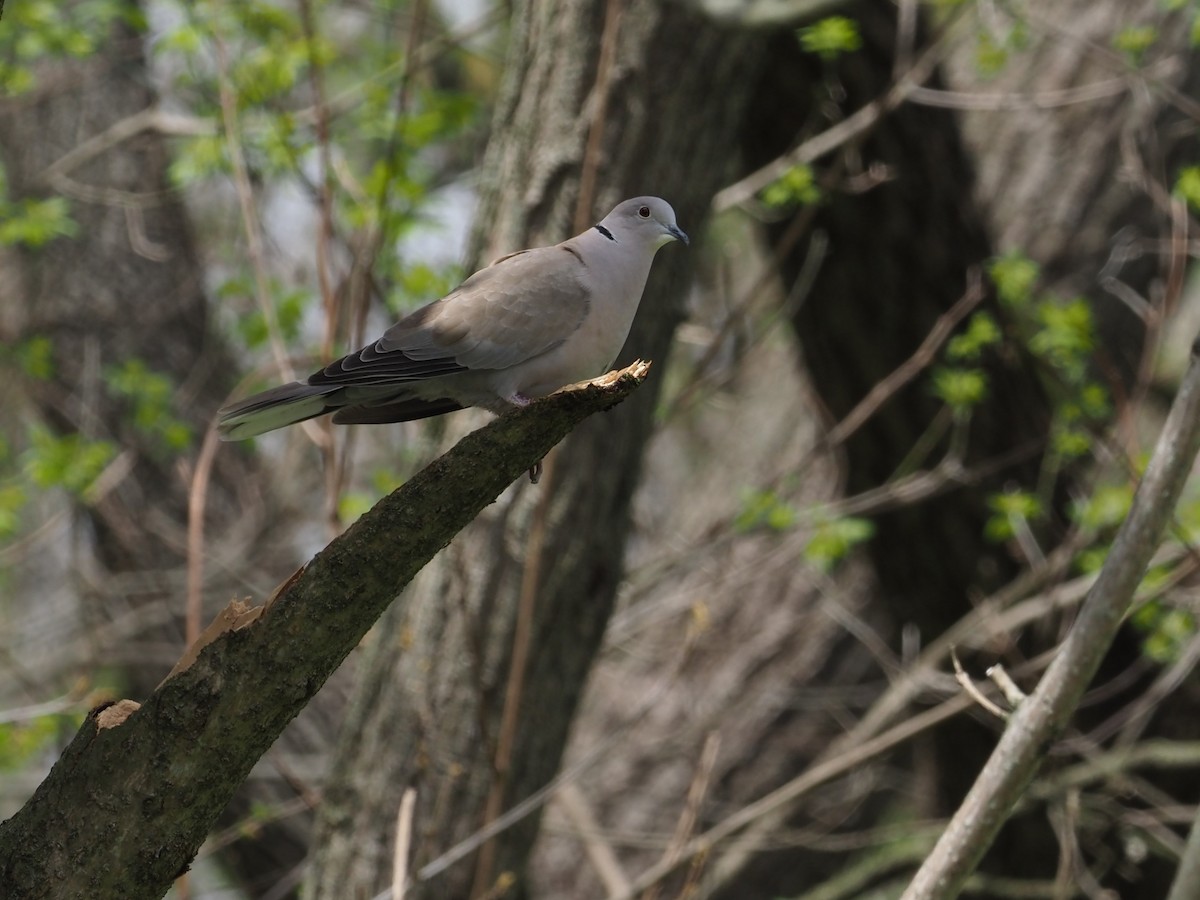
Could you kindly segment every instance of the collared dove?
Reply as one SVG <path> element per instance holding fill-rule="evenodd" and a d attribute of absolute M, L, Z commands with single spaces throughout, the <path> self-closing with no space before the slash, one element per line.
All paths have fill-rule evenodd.
<path fill-rule="evenodd" d="M 414 420 L 477 405 L 498 414 L 568 385 L 600 375 L 610 367 L 625 342 L 657 249 L 674 240 L 688 241 L 667 201 L 654 197 L 639 197 L 623 201 L 598 224 L 558 245 L 515 252 L 474 274 L 450 294 L 409 314 L 370 345 L 336 361 L 302 381 L 276 387 L 219 410 L 219 433 L 223 440 L 240 440 L 334 411 L 334 423 L 387 423 Z"/>

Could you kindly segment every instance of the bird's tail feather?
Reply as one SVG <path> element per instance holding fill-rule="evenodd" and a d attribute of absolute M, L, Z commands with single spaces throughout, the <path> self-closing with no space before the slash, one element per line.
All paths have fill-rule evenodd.
<path fill-rule="evenodd" d="M 464 408 L 458 402 L 448 399 L 425 400 L 415 397 L 407 397 L 388 403 L 369 405 L 362 404 L 342 407 L 334 414 L 333 421 L 338 424 L 380 424 L 413 421 L 452 412 Z"/>
<path fill-rule="evenodd" d="M 317 386 L 294 382 L 276 387 L 219 410 L 218 433 L 222 441 L 242 440 L 321 415 L 330 410 L 326 396 L 338 390 L 338 386 Z"/>

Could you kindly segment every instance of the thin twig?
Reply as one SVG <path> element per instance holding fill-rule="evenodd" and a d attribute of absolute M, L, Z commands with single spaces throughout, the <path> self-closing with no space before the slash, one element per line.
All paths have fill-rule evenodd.
<path fill-rule="evenodd" d="M 1196 812 L 1179 865 L 1168 895 L 1167 900 L 1193 900 L 1200 895 L 1200 805 L 1196 805 Z"/>
<path fill-rule="evenodd" d="M 1047 90 L 1029 94 L 966 92 L 931 88 L 920 86 L 913 89 L 907 98 L 910 103 L 932 107 L 979 111 L 1014 111 L 1045 110 L 1095 102 L 1129 92 L 1128 78 L 1119 77 L 1063 89 Z"/>
<path fill-rule="evenodd" d="M 984 695 L 965 671 L 961 664 L 955 649 L 951 647 L 951 656 L 956 680 L 968 695 L 979 705 L 997 718 L 1004 720 L 1008 717 L 1008 713 Z"/>
<path fill-rule="evenodd" d="M 4 725 L 25 722 L 79 708 L 84 705 L 86 698 L 73 691 L 72 692 L 51 700 L 22 707 L 14 707 L 0 710 L 0 725 Z"/>
<path fill-rule="evenodd" d="M 673 866 L 683 850 L 695 827 L 701 805 L 714 769 L 720 744 L 719 732 L 713 731 L 707 735 L 688 794 L 685 806 L 681 814 L 673 836 L 664 854 L 664 863 Z M 657 900 L 660 886 L 657 882 L 648 888 L 642 895 L 642 900 Z M 686 884 L 680 896 L 686 896 L 689 892 Z M 689 875 L 689 883 L 697 873 L 693 870 Z"/>
<path fill-rule="evenodd" d="M 1014 681 L 1002 664 L 996 664 L 986 669 L 986 674 L 1000 690 L 1011 707 L 1015 708 L 1025 700 L 1027 696 Z"/>
<path fill-rule="evenodd" d="M 916 40 L 919 9 L 918 0 L 899 0 L 893 70 L 893 79 L 898 82 L 911 67 Z"/>
<path fill-rule="evenodd" d="M 617 893 L 628 890 L 629 878 L 622 868 L 616 854 L 611 845 L 600 832 L 599 826 L 580 788 L 574 784 L 566 784 L 555 794 L 554 803 L 574 828 L 574 833 L 583 844 L 584 852 L 605 889 L 608 893 Z"/>
<path fill-rule="evenodd" d="M 200 635 L 201 631 L 204 552 L 205 535 L 204 522 L 209 480 L 218 444 L 217 431 L 210 425 L 205 434 L 190 483 L 188 496 L 185 627 L 185 647 L 190 647 Z"/>
<path fill-rule="evenodd" d="M 398 811 L 396 836 L 394 845 L 393 862 L 392 897 L 396 900 L 403 900 L 406 886 L 416 795 L 415 789 L 409 786 L 403 793 Z"/>
<path fill-rule="evenodd" d="M 939 349 L 962 320 L 981 303 L 985 295 L 981 274 L 977 269 L 970 269 L 967 276 L 968 284 L 966 291 L 952 307 L 941 315 L 916 351 L 886 377 L 874 385 L 865 397 L 839 422 L 827 434 L 822 442 L 823 446 L 834 446 L 842 444 L 862 426 L 888 400 L 908 384 L 934 360 Z"/>

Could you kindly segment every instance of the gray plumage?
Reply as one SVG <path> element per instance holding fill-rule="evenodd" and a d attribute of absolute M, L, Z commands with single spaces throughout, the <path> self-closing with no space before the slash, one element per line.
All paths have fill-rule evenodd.
<path fill-rule="evenodd" d="M 606 372 L 624 345 L 657 249 L 674 240 L 689 241 L 677 225 L 671 205 L 656 197 L 638 197 L 622 202 L 597 225 L 560 244 L 512 253 L 471 276 L 446 297 L 420 308 L 387 330 L 379 340 L 330 364 L 304 381 L 278 386 L 220 410 L 218 428 L 223 440 L 243 439 L 333 411 L 337 423 L 381 423 L 409 421 L 476 405 L 497 413 Z"/>

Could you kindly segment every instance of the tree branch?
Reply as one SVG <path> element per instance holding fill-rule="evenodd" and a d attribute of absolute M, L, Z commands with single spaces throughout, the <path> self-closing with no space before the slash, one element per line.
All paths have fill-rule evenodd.
<path fill-rule="evenodd" d="M 644 380 L 649 365 L 638 363 L 621 372 L 553 396 L 502 417 L 471 434 L 374 507 L 280 587 L 258 615 L 241 618 L 202 648 L 192 663 L 166 679 L 139 709 L 132 701 L 93 711 L 30 801 L 0 828 L 0 881 L 12 895 L 27 898 L 158 898 L 190 863 L 213 822 L 252 767 L 420 569 L 470 521 L 587 416 L 616 405 Z"/>
<path fill-rule="evenodd" d="M 1035 692 L 1013 713 L 1008 727 L 960 808 L 903 896 L 902 900 L 933 900 L 956 897 L 1035 774 L 1047 747 L 1057 738 L 1067 724 L 1111 644 L 1170 519 L 1200 446 L 1200 348 L 1194 343 L 1190 363 L 1132 505 L 1097 580 L 1081 608 L 1079 616 Z"/>
<path fill-rule="evenodd" d="M 1200 895 L 1200 806 L 1198 806 L 1195 818 L 1191 826 L 1187 842 L 1171 887 L 1167 900 L 1186 900 Z"/>

